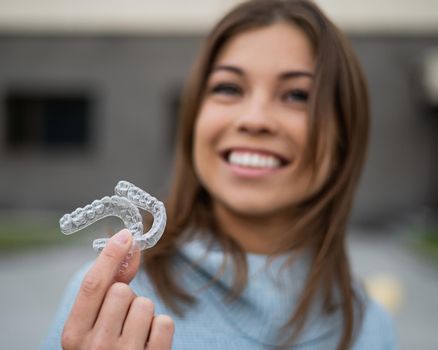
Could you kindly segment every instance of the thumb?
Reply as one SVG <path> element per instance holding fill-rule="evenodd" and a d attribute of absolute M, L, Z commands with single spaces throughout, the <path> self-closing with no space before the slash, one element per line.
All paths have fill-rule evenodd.
<path fill-rule="evenodd" d="M 132 251 L 130 250 L 126 255 L 121 263 L 119 267 L 119 271 L 117 273 L 114 278 L 116 282 L 121 282 L 129 284 L 136 274 L 138 270 L 141 260 L 141 252 L 138 250 Z M 129 234 L 129 245 L 133 245 L 133 238 L 131 234 Z M 128 230 L 123 230 L 126 231 Z"/>

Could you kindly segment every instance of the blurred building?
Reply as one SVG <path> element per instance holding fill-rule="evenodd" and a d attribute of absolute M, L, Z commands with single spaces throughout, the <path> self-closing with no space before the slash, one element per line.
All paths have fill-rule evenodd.
<path fill-rule="evenodd" d="M 95 198 L 110 194 L 118 179 L 130 180 L 158 196 L 165 195 L 172 168 L 172 156 L 179 92 L 204 35 L 217 18 L 238 1 L 234 0 L 127 0 L 122 2 L 97 0 L 66 2 L 50 0 L 0 0 L 0 210 L 71 209 L 84 204 Z M 372 101 L 372 131 L 369 158 L 356 203 L 355 220 L 362 222 L 377 222 L 402 215 L 437 202 L 438 109 L 437 92 L 438 2 L 434 0 L 370 0 L 359 4 L 346 0 L 320 0 L 320 4 L 349 35 L 367 73 Z"/>

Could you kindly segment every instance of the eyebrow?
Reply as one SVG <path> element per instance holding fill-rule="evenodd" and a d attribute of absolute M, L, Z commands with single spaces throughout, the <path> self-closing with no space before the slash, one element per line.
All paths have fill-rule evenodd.
<path fill-rule="evenodd" d="M 313 79 L 314 75 L 312 72 L 303 70 L 293 70 L 291 71 L 286 71 L 279 74 L 279 79 L 281 80 L 285 80 L 293 78 L 302 77 L 307 77 Z M 217 66 L 212 69 L 212 73 L 216 72 L 217 71 L 225 71 L 233 73 L 243 77 L 244 75 L 245 77 L 245 71 L 240 68 L 234 66 L 228 65 L 220 65 L 218 66 Z"/>
<path fill-rule="evenodd" d="M 312 72 L 306 71 L 286 71 L 288 72 L 281 73 L 279 76 L 280 80 L 286 80 L 292 78 L 303 77 L 307 77 L 313 79 L 314 75 Z"/>
<path fill-rule="evenodd" d="M 245 74 L 243 70 L 237 67 L 228 65 L 221 65 L 213 67 L 212 72 L 213 73 L 217 71 L 225 71 L 237 74 L 237 75 L 244 76 Z"/>

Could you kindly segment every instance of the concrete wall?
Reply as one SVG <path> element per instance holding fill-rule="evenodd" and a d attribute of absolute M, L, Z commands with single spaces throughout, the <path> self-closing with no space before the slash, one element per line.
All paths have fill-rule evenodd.
<path fill-rule="evenodd" d="M 171 134 L 173 117 L 171 105 L 200 44 L 199 36 L 74 36 L 14 35 L 0 35 L 0 104 L 8 90 L 16 87 L 63 90 L 80 89 L 90 90 L 95 98 L 96 116 L 93 141 L 90 153 L 52 152 L 45 154 L 36 152 L 10 153 L 4 147 L 4 141 L 0 143 L 0 208 L 21 209 L 72 209 L 97 197 L 109 194 L 118 179 L 130 180 L 159 196 L 164 193 L 171 169 Z M 368 162 L 356 203 L 356 221 L 375 221 L 414 210 L 428 203 L 431 197 L 431 179 L 437 175 L 431 169 L 436 153 L 432 146 L 431 119 L 424 116 L 420 106 L 415 98 L 418 87 L 415 82 L 422 51 L 428 48 L 438 46 L 438 35 L 416 36 L 385 36 L 372 34 L 367 36 L 356 35 L 352 38 L 369 80 L 373 114 L 372 135 Z M 4 108 L 0 106 L 0 142 L 4 138 Z"/>
<path fill-rule="evenodd" d="M 432 116 L 425 111 L 426 107 L 421 100 L 421 80 L 422 56 L 429 48 L 438 47 L 438 35 L 421 37 L 409 36 L 357 36 L 352 38 L 353 44 L 358 54 L 368 78 L 371 101 L 372 122 L 369 155 L 367 164 L 356 202 L 356 217 L 360 220 L 379 220 L 420 210 L 424 206 L 436 201 L 438 197 L 434 183 L 437 176 L 438 147 L 437 142 L 438 132 L 437 115 Z"/>
<path fill-rule="evenodd" d="M 4 98 L 10 88 L 23 88 L 51 91 L 89 90 L 95 98 L 96 116 L 93 141 L 90 151 L 86 154 L 75 152 L 60 153 L 56 152 L 42 153 L 36 152 L 8 153 L 1 141 L 0 158 L 0 207 L 26 209 L 63 207 L 70 208 L 85 203 L 96 197 L 110 194 L 118 179 L 130 180 L 158 195 L 164 188 L 169 177 L 171 152 L 169 134 L 172 118 L 169 102 L 183 81 L 199 41 L 192 38 L 180 38 L 146 37 L 140 38 L 112 37 L 1 37 L 0 42 L 0 98 Z M 0 126 L 4 129 L 4 108 L 1 108 Z M 4 139 L 4 130 L 0 130 L 0 136 Z"/>
<path fill-rule="evenodd" d="M 144 33 L 198 33 L 209 29 L 230 8 L 244 0 L 149 0 L 145 1 L 131 0 L 118 1 L 96 0 L 61 1 L 57 0 L 0 0 L 0 30 L 8 32 L 46 32 L 57 33 L 61 32 L 74 33 Z M 363 1 L 339 0 L 315 0 L 330 17 L 346 31 L 377 33 L 382 32 L 397 33 L 401 31 L 420 33 L 436 32 L 438 28 L 438 2 L 434 0 L 371 0 Z"/>

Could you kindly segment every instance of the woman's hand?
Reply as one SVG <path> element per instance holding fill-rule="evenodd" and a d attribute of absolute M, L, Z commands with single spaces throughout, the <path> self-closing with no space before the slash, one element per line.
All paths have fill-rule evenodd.
<path fill-rule="evenodd" d="M 62 349 L 133 349 L 162 350 L 171 349 L 174 326 L 172 319 L 165 315 L 154 316 L 154 304 L 148 299 L 136 296 L 128 285 L 136 273 L 140 262 L 140 253 L 136 253 L 129 262 L 127 270 L 120 274 L 120 266 L 128 253 L 132 240 L 131 234 L 126 230 L 122 230 L 111 238 L 108 243 L 82 281 L 78 295 L 67 320 L 62 335 Z"/>

